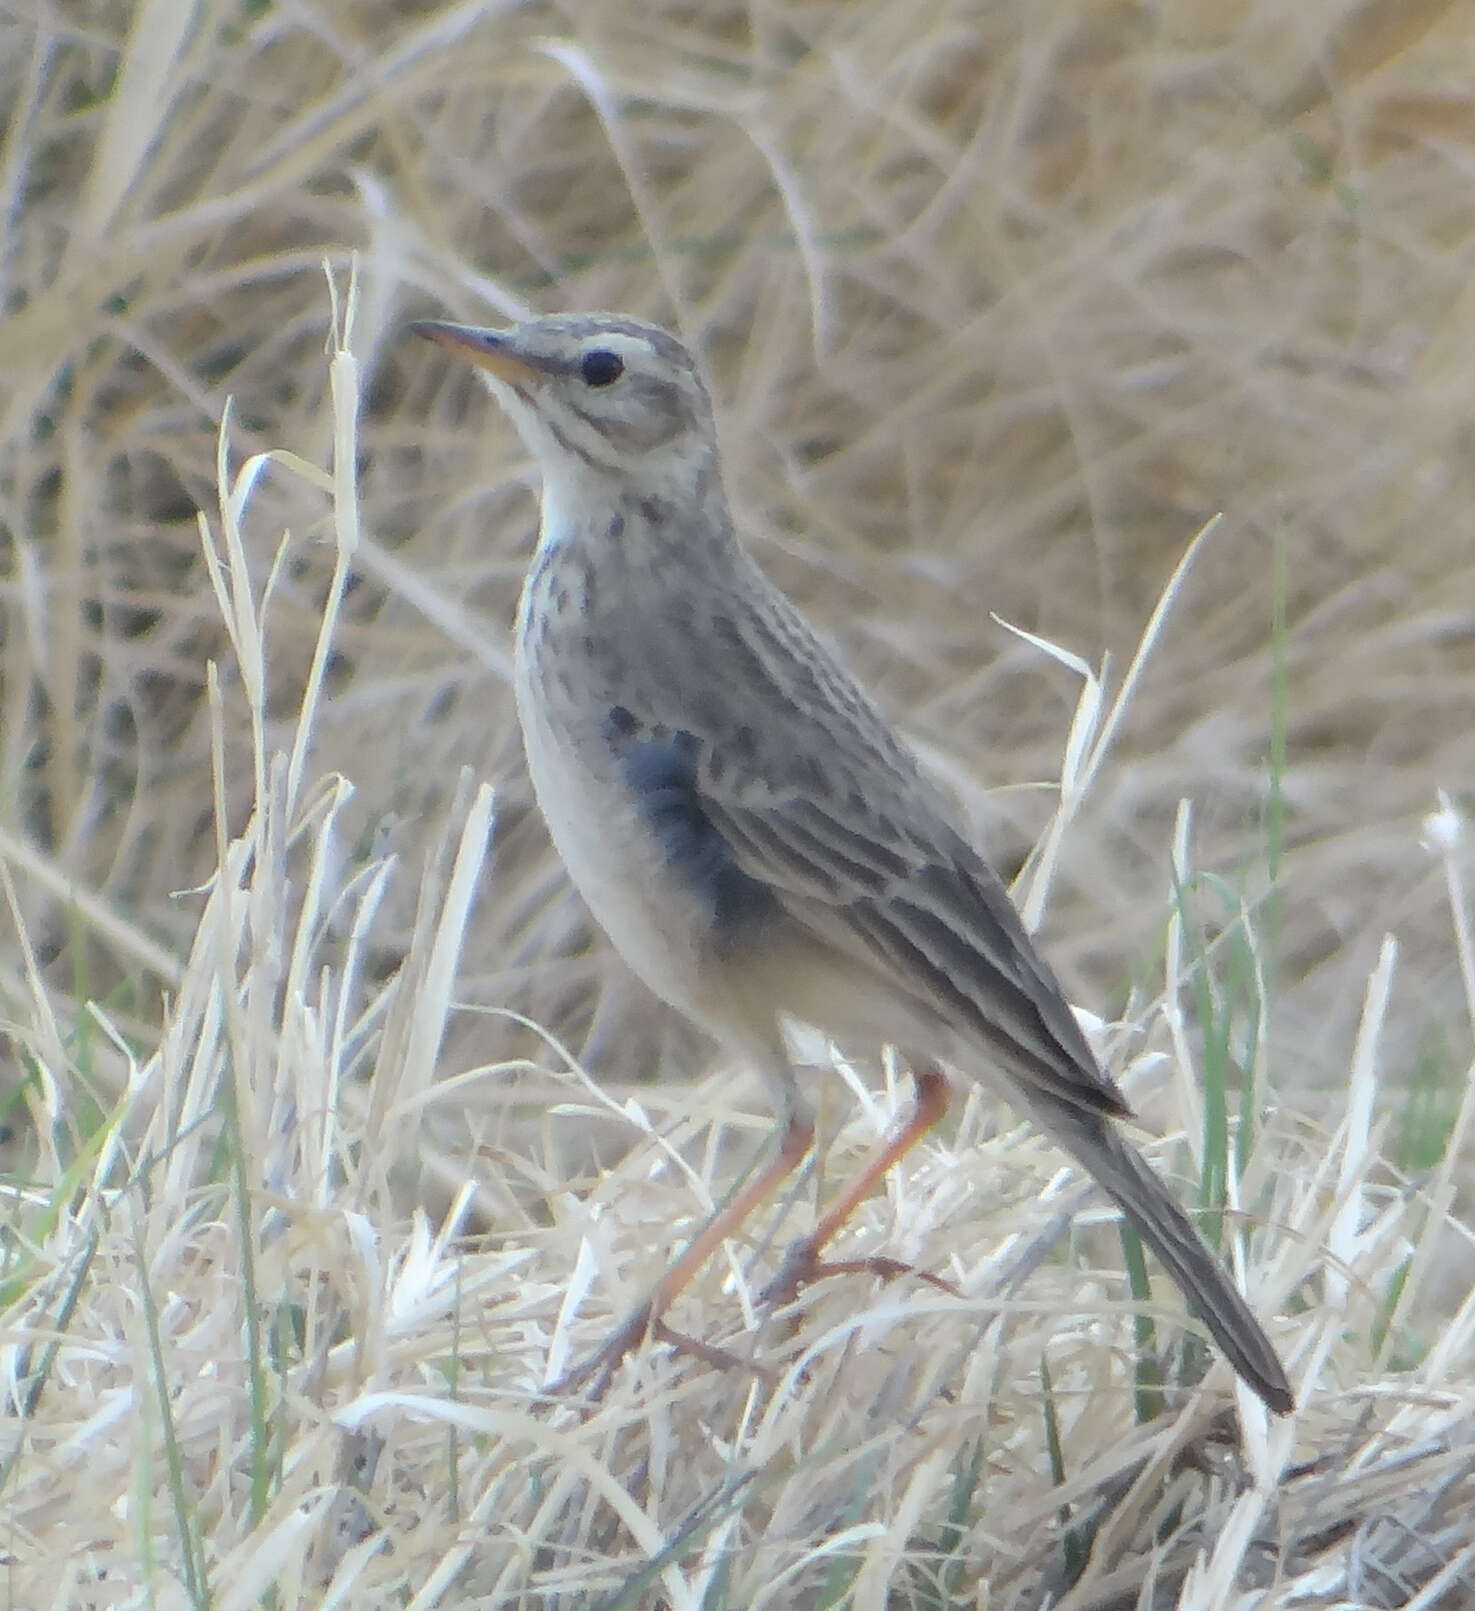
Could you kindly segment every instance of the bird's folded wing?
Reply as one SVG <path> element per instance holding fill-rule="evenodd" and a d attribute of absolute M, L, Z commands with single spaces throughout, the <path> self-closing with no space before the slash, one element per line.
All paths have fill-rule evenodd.
<path fill-rule="evenodd" d="M 694 780 L 704 818 L 729 849 L 733 862 L 747 877 L 768 888 L 788 914 L 824 944 L 862 964 L 872 976 L 878 966 L 961 1037 L 987 1047 L 1014 1071 L 1082 1107 L 1117 1114 L 1130 1111 L 1114 1083 L 1101 1071 L 1053 974 L 1038 956 L 999 880 L 953 828 L 921 782 L 901 811 L 871 808 L 855 791 L 819 798 L 811 791 L 725 777 L 715 783 L 698 768 Z"/>

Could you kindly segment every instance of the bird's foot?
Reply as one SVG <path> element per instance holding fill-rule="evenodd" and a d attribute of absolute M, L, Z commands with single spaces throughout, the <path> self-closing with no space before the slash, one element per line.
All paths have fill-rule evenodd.
<path fill-rule="evenodd" d="M 688 1355 L 722 1371 L 739 1370 L 771 1382 L 774 1376 L 769 1370 L 722 1347 L 704 1342 L 672 1328 L 663 1321 L 659 1321 L 652 1327 L 652 1335 L 678 1353 Z"/>
<path fill-rule="evenodd" d="M 572 1395 L 592 1383 L 586 1396 L 592 1402 L 598 1402 L 608 1388 L 616 1370 L 626 1356 L 640 1346 L 652 1329 L 654 1318 L 650 1304 L 646 1304 L 634 1311 L 606 1340 L 602 1346 L 586 1359 L 571 1367 L 562 1376 L 542 1389 L 547 1396 L 554 1397 Z"/>
<path fill-rule="evenodd" d="M 822 1246 L 811 1237 L 803 1237 L 790 1245 L 778 1272 L 759 1295 L 759 1307 L 777 1308 L 791 1301 L 802 1287 L 815 1281 L 839 1275 L 868 1274 L 889 1281 L 904 1275 L 911 1275 L 955 1297 L 962 1297 L 960 1290 L 948 1280 L 900 1260 L 879 1256 L 842 1260 L 821 1260 Z"/>
<path fill-rule="evenodd" d="M 649 1337 L 719 1370 L 742 1370 L 766 1378 L 769 1372 L 727 1350 L 677 1331 L 652 1313 L 650 1305 L 644 1305 L 619 1326 L 593 1355 L 571 1368 L 542 1391 L 550 1397 L 572 1395 L 592 1382 L 584 1396 L 588 1402 L 597 1403 L 607 1390 L 620 1364 Z"/>

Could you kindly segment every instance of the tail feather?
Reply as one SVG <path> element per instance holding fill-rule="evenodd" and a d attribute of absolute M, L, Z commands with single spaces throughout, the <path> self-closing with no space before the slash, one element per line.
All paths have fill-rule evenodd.
<path fill-rule="evenodd" d="M 1058 1100 L 1037 1088 L 1016 1087 L 1018 1098 L 1042 1129 L 1077 1159 L 1112 1198 L 1168 1272 L 1232 1366 L 1273 1412 L 1286 1413 L 1294 1407 L 1294 1396 L 1279 1356 L 1265 1331 L 1190 1218 L 1135 1147 L 1106 1118 Z"/>

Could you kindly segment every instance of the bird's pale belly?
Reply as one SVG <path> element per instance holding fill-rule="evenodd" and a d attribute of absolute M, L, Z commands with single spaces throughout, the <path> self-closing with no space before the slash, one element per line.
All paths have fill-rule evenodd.
<path fill-rule="evenodd" d="M 626 962 L 654 992 L 687 1015 L 703 1021 L 701 973 L 712 940 L 710 919 L 690 890 L 674 876 L 664 854 L 624 786 L 613 757 L 594 745 L 587 754 L 552 732 L 541 714 L 520 700 L 526 754 L 535 793 L 555 847 L 578 892 Z"/>

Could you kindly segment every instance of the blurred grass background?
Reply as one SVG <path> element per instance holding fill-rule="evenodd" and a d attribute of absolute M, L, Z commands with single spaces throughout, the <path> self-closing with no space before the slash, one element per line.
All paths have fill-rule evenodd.
<path fill-rule="evenodd" d="M 1469 381 L 1475 347 L 1475 27 L 1450 0 L 1221 3 L 619 0 L 438 4 L 208 0 L 20 5 L 0 16 L 0 836 L 18 945 L 0 948 L 0 987 L 17 1080 L 42 1049 L 87 1035 L 81 1003 L 100 1000 L 142 1059 L 158 1044 L 186 964 L 218 848 L 206 663 L 220 661 L 226 751 L 248 743 L 249 714 L 202 556 L 196 510 L 215 511 L 219 433 L 234 464 L 270 448 L 329 463 L 324 266 L 358 269 L 360 544 L 315 724 L 309 774 L 352 779 L 338 851 L 350 872 L 390 850 L 418 869 L 441 840 L 463 765 L 498 786 L 496 845 L 462 949 L 458 998 L 543 1024 L 614 1083 L 701 1071 L 707 1054 L 658 1010 L 589 931 L 530 810 L 507 681 L 510 621 L 536 521 L 536 476 L 473 378 L 401 334 L 411 316 L 503 321 L 531 309 L 621 308 L 678 328 L 703 356 L 717 399 L 731 493 L 761 562 L 836 641 L 964 802 L 1000 867 L 1012 873 L 1049 819 L 1078 683 L 990 613 L 1120 672 L 1173 568 L 1207 519 L 1225 514 L 1186 578 L 1102 779 L 1062 844 L 1042 938 L 1080 1001 L 1127 1014 L 1160 971 L 1179 800 L 1194 803 L 1195 917 L 1212 938 L 1259 914 L 1274 986 L 1266 1065 L 1278 1103 L 1312 1123 L 1339 1117 L 1366 980 L 1390 931 L 1401 951 L 1379 1055 L 1392 1161 L 1423 1169 L 1440 1157 L 1470 1062 L 1468 1006 L 1438 862 L 1420 841 L 1440 786 L 1465 796 L 1475 765 L 1475 557 Z M 271 591 L 269 745 L 289 745 L 335 558 L 320 496 L 273 470 L 255 486 L 243 537 L 258 584 L 292 531 Z M 547 1049 L 511 1016 L 454 1016 L 439 1055 L 442 1075 Z M 391 981 L 412 944 L 418 888 L 391 886 L 370 935 L 367 973 Z M 259 784 L 244 766 L 224 777 L 227 828 L 242 830 Z M 1470 1284 L 1467 1245 L 1431 1272 L 1452 1307 Z M 440 1107 L 438 1139 L 452 1157 L 488 1132 Z M 126 1077 L 103 1047 L 87 1073 L 102 1110 Z M 56 1122 L 80 1146 L 93 1112 L 71 1091 Z"/>
<path fill-rule="evenodd" d="M 418 846 L 461 762 L 505 785 L 496 896 L 481 909 L 465 990 L 526 1011 L 630 1074 L 650 1068 L 667 1032 L 586 933 L 529 820 L 505 678 L 508 626 L 535 519 L 531 471 L 471 379 L 400 339 L 404 317 L 434 312 L 495 322 L 527 308 L 618 307 L 676 325 L 703 351 L 719 398 L 731 488 L 762 561 L 841 644 L 923 750 L 942 757 L 1006 870 L 1045 820 L 1073 683 L 989 621 L 989 613 L 1118 665 L 1193 532 L 1216 510 L 1228 518 L 1194 571 L 1054 896 L 1047 943 L 1085 1000 L 1118 1006 L 1155 933 L 1166 828 L 1181 796 L 1197 803 L 1201 858 L 1258 899 L 1271 727 L 1276 564 L 1284 571 L 1285 831 L 1279 922 L 1278 1080 L 1302 1100 L 1337 1089 L 1359 976 L 1393 927 L 1408 957 L 1398 1061 L 1460 1055 L 1444 1043 L 1460 994 L 1417 839 L 1436 784 L 1461 789 L 1474 764 L 1475 558 L 1466 378 L 1474 342 L 1469 18 L 1455 5 L 975 4 L 199 5 L 8 12 L 3 61 L 3 620 L 0 794 L 5 819 L 66 887 L 82 887 L 177 955 L 192 917 L 171 895 L 210 866 L 202 666 L 221 644 L 194 525 L 214 500 L 215 434 L 231 397 L 230 452 L 318 447 L 326 309 L 321 263 L 361 258 L 365 554 L 338 648 L 313 764 L 354 777 L 365 831 Z M 56 981 L 123 996 L 145 1022 L 163 980 L 71 917 L 55 886 L 22 879 L 17 891 Z M 314 509 L 275 479 L 255 507 L 261 559 L 286 523 L 298 534 L 273 604 L 282 644 L 310 644 L 329 565 Z M 448 634 L 439 608 L 485 646 L 480 661 Z"/>

